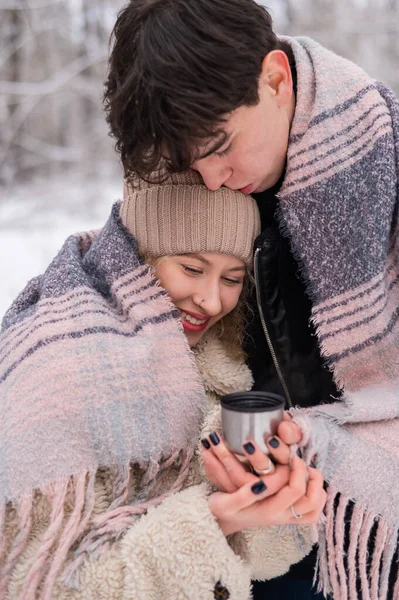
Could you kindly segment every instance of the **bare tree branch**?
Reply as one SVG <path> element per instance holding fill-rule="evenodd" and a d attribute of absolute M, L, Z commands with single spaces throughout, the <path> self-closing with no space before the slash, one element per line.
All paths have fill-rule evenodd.
<path fill-rule="evenodd" d="M 38 29 L 30 30 L 29 33 L 22 36 L 21 37 L 16 44 L 11 44 L 3 50 L 2 55 L 0 58 L 0 69 L 2 69 L 7 63 L 14 54 L 19 51 L 36 38 L 45 33 L 59 29 L 62 31 L 58 34 L 63 38 L 62 27 L 61 23 L 57 24 L 53 22 L 51 22 L 43 26 Z"/>
<path fill-rule="evenodd" d="M 87 57 L 80 57 L 71 63 L 66 67 L 57 73 L 53 78 L 40 82 L 17 82 L 4 80 L 0 81 L 0 93 L 13 95 L 30 96 L 34 96 L 38 95 L 42 96 L 52 94 L 64 87 L 69 81 L 88 68 L 107 61 L 107 56 L 104 52 L 97 56 Z"/>
<path fill-rule="evenodd" d="M 33 153 L 41 156 L 50 161 L 77 162 L 82 160 L 84 157 L 82 149 L 78 147 L 74 148 L 62 147 L 51 144 L 25 133 L 18 138 L 18 143 L 20 146 Z"/>
<path fill-rule="evenodd" d="M 35 98 L 24 98 L 8 122 L 2 124 L 2 131 L 4 142 L 0 155 L 0 165 L 7 160 L 7 157 L 11 146 L 15 140 L 22 126 L 32 112 L 37 106 L 41 102 L 41 98 L 33 97 Z"/>
<path fill-rule="evenodd" d="M 20 11 L 29 10 L 34 10 L 60 4 L 65 4 L 65 0 L 48 0 L 43 2 L 39 2 L 30 4 L 29 2 L 14 2 L 7 0 L 2 0 L 2 4 L 0 6 L 0 10 L 12 10 L 12 11 L 16 10 Z"/>

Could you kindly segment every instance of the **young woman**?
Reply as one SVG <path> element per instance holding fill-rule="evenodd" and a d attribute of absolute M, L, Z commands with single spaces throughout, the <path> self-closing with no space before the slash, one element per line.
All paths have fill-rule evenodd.
<path fill-rule="evenodd" d="M 202 437 L 205 461 L 223 460 L 223 443 L 214 431 L 219 427 L 218 397 L 227 393 L 251 388 L 252 380 L 240 346 L 241 317 L 254 241 L 261 227 L 254 199 L 226 188 L 211 193 L 195 174 L 174 175 L 161 185 L 126 185 L 123 204 L 116 204 L 102 231 L 71 236 L 43 275 L 31 280 L 4 317 L 0 359 L 0 532 L 1 598 L 29 600 L 37 599 L 200 599 L 225 598 L 246 600 L 250 597 L 251 579 L 278 576 L 308 552 L 312 545 L 311 529 L 305 525 L 317 521 L 324 503 L 321 474 L 295 456 L 289 465 L 277 465 L 274 474 L 258 476 L 266 457 L 247 445 L 247 457 L 255 473 L 245 468 L 233 487 L 219 491 L 207 484 L 198 449 Z M 265 525 L 297 523 L 290 507 L 300 502 L 303 527 L 272 528 Z"/>

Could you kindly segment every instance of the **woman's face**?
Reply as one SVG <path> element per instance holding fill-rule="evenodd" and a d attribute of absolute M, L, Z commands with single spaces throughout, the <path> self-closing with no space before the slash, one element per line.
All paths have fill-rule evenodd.
<path fill-rule="evenodd" d="M 244 262 L 237 258 L 226 254 L 203 252 L 199 253 L 171 256 L 161 260 L 155 267 L 157 276 L 180 313 L 184 331 L 188 339 L 190 347 L 194 346 L 207 330 L 236 307 L 243 285 L 246 269 Z"/>

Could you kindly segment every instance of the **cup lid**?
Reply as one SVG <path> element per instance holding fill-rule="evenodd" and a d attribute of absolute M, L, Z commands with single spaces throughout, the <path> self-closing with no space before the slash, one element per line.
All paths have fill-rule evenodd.
<path fill-rule="evenodd" d="M 266 412 L 284 408 L 285 404 L 285 400 L 283 396 L 271 392 L 259 391 L 254 391 L 250 391 L 236 392 L 223 396 L 220 401 L 223 408 L 238 412 Z"/>

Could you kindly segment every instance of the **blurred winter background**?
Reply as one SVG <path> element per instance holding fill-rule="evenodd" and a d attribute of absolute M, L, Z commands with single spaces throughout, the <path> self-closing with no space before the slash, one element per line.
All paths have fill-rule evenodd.
<path fill-rule="evenodd" d="M 60 247 L 66 236 L 76 231 L 99 227 L 107 217 L 112 202 L 121 196 L 122 184 L 121 170 L 102 113 L 102 86 L 106 71 L 109 34 L 122 1 L 117 0 L 0 0 L 0 316 L 28 280 L 42 271 Z M 399 94 L 399 0 L 265 0 L 273 15 L 278 32 L 296 35 L 309 35 L 340 54 L 360 64 L 372 75 L 388 84 Z"/>

